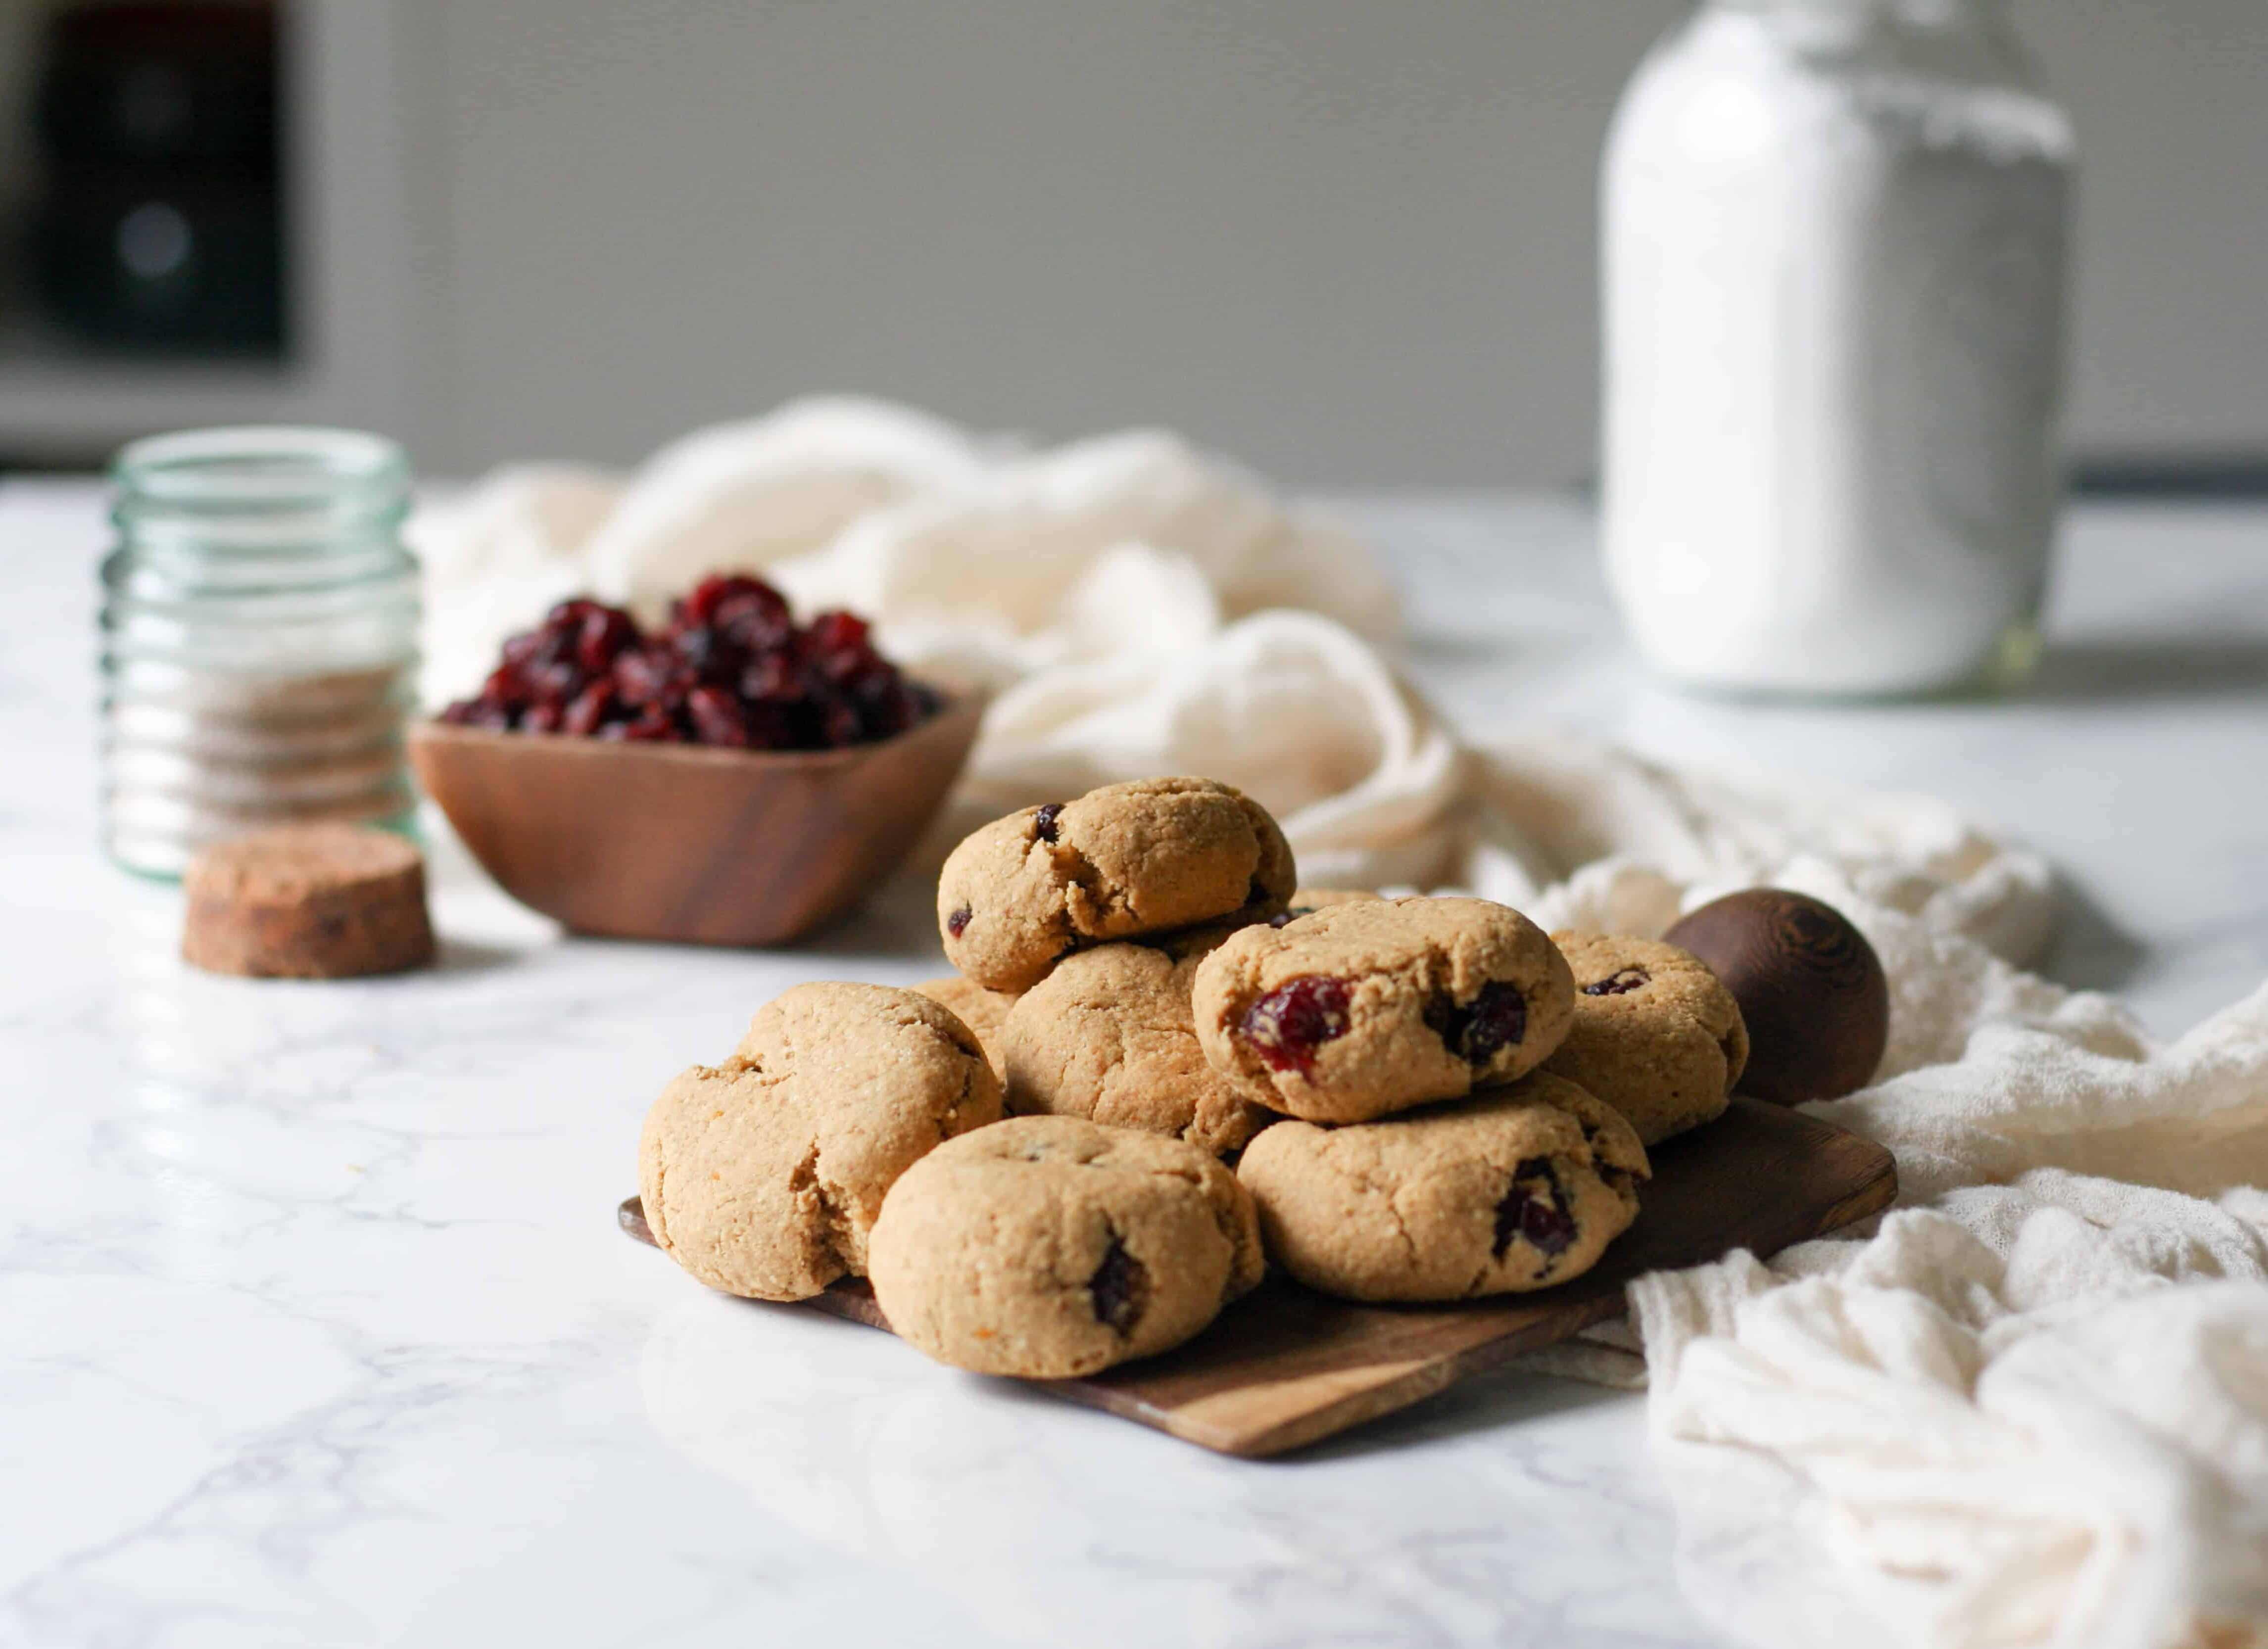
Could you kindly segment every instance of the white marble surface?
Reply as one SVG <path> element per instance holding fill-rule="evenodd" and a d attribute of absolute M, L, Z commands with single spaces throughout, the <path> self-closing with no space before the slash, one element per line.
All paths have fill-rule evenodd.
<path fill-rule="evenodd" d="M 1666 1645 L 1706 1639 L 1674 1586 L 1671 1523 L 1646 1460 L 1637 1399 L 1528 1376 L 1496 1377 L 1290 1461 L 1234 1463 L 1100 1415 L 932 1367 L 886 1337 L 823 1318 L 710 1296 L 614 1230 L 644 1105 L 671 1072 L 729 1046 L 755 1005 L 792 981 L 826 974 L 909 981 L 939 968 L 917 892 L 904 889 L 807 950 L 748 955 L 565 940 L 502 900 L 449 848 L 436 850 L 445 968 L 401 981 L 324 987 L 196 976 L 173 960 L 177 894 L 114 872 L 93 853 L 92 570 L 102 531 L 91 490 L 18 482 L 0 489 L 0 1643 L 46 1645 L 739 1645 L 812 1641 L 982 1645 Z M 1633 672 L 1602 604 L 1582 507 L 1561 500 L 1436 499 L 1351 506 L 1393 551 L 1415 594 L 1418 674 L 1469 725 L 1565 719 L 1663 753 L 1936 791 L 2044 848 L 2070 872 L 2071 911 L 2049 971 L 2129 993 L 2158 1031 L 2173 1032 L 2268 975 L 2268 511 L 2092 507 L 2074 519 L 2041 689 L 2021 703 L 1842 710 L 1702 704 L 1655 691 Z"/>

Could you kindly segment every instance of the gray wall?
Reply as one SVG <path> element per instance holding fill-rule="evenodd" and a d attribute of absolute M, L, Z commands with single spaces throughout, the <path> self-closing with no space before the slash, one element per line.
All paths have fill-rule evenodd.
<path fill-rule="evenodd" d="M 439 342 L 416 444 L 429 469 L 534 453 L 629 459 L 696 422 L 836 386 L 899 394 L 978 423 L 1056 437 L 1142 420 L 1169 422 L 1300 482 L 1489 484 L 1579 476 L 1590 467 L 1594 411 L 1594 169 L 1613 97 L 1634 60 L 1683 8 L 1655 0 L 409 0 L 422 326 Z M 2075 432 L 2093 450 L 2268 449 L 2268 0 L 2018 0 L 2016 19 L 2077 116 L 2085 149 Z"/>

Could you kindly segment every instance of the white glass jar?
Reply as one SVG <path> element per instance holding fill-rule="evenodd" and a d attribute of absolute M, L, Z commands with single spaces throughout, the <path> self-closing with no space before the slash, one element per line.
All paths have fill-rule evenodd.
<path fill-rule="evenodd" d="M 1609 579 L 1639 649 L 1666 675 L 1694 686 L 1739 692 L 1891 696 L 2012 682 L 2031 666 L 2059 492 L 2057 425 L 2062 372 L 2071 130 L 2063 111 L 2034 88 L 1994 0 L 1714 0 L 1672 33 L 1643 63 L 1623 97 L 1602 175 L 1604 354 L 1602 526 Z"/>
<path fill-rule="evenodd" d="M 103 828 L 107 850 L 125 867 L 155 876 L 178 876 L 202 845 L 269 825 L 328 819 L 409 828 L 416 801 L 404 762 L 403 724 L 413 703 L 420 607 L 416 568 L 399 533 L 409 500 L 409 475 L 399 448 L 376 436 L 319 429 L 238 428 L 167 435 L 128 445 L 114 462 L 116 547 L 102 565 Z"/>

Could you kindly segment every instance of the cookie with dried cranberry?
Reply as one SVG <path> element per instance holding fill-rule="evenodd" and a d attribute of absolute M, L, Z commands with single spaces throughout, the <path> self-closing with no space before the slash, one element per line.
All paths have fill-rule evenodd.
<path fill-rule="evenodd" d="M 1537 1066 L 1564 1039 L 1572 1017 L 1573 983 L 1566 962 L 1543 931 L 1511 908 L 1471 897 L 1414 897 L 1353 902 L 1322 908 L 1280 928 L 1260 924 L 1241 929 L 1204 959 L 1196 973 L 1192 1014 L 1207 1061 L 1262 1105 L 1306 1121 L 1359 1123 L 1513 1080 Z"/>
<path fill-rule="evenodd" d="M 990 990 L 1017 994 L 1035 985 L 1063 956 L 1090 945 L 1220 921 L 1262 921 L 1281 911 L 1297 882 L 1292 856 L 1272 817 L 1240 791 L 1209 780 L 1171 777 L 1101 787 L 1071 801 L 1021 810 L 972 833 L 950 855 L 940 875 L 938 912 L 946 956 L 961 974 Z"/>
<path fill-rule="evenodd" d="M 1720 1115 L 1747 1062 L 1749 1042 L 1740 1008 L 1729 991 L 1698 958 L 1674 946 L 1644 939 L 1563 931 L 1551 935 L 1570 964 L 1576 983 L 1572 1028 L 1543 1067 L 1585 1088 L 1624 1115 L 1649 1146 Z"/>
<path fill-rule="evenodd" d="M 948 1008 L 976 1034 L 997 1075 L 1005 1076 L 1000 1036 L 1005 1021 L 1019 998 L 1013 995 L 990 990 L 958 975 L 917 983 L 912 989 Z"/>
<path fill-rule="evenodd" d="M 1191 1008 L 1193 977 L 1205 953 L 1228 937 L 1229 929 L 1184 930 L 1159 945 L 1139 942 L 1109 943 L 1070 955 L 1016 1003 L 1000 1033 L 1008 1109 L 1014 1114 L 1059 1114 L 1180 1138 L 1217 1155 L 1239 1150 L 1274 1116 L 1208 1065 L 1197 1037 Z"/>
<path fill-rule="evenodd" d="M 1643 1146 L 1622 1116 L 1571 1083 L 1541 1071 L 1468 1101 L 1381 1122 L 1328 1129 L 1300 1122 L 1281 1123 L 1256 1137 L 1240 1161 L 1237 1176 L 1256 1199 L 1267 1255 L 1301 1283 L 1336 1297 L 1373 1301 L 1444 1301 L 1550 1287 L 1587 1272 L 1637 1215 L 1637 1183 L 1650 1172 Z"/>
<path fill-rule="evenodd" d="M 953 1141 L 924 1158 L 893 1187 L 872 1235 L 869 1268 L 877 1301 L 895 1331 L 934 1358 L 977 1372 L 1030 1378 L 1073 1378 L 1170 1349 L 1204 1329 L 1225 1305 L 1257 1284 L 1264 1269 L 1252 1202 L 1233 1174 L 1206 1152 L 1175 1140 L 1065 1116 L 1017 1117 Z"/>
<path fill-rule="evenodd" d="M 734 1054 L 718 1067 L 695 1065 L 674 1079 L 650 1109 L 639 1142 L 639 1182 L 644 1216 L 656 1244 L 698 1279 L 728 1293 L 775 1300 L 803 1299 L 867 1267 L 868 1236 L 887 1191 L 901 1174 L 942 1142 L 1000 1120 L 1000 1086 L 975 1034 L 946 1007 L 916 992 L 856 983 L 814 983 L 793 988 L 758 1011 Z"/>

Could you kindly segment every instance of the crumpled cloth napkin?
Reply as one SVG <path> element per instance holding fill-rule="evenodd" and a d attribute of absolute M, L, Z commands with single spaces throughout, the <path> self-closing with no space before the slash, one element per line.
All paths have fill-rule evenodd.
<path fill-rule="evenodd" d="M 1399 627 L 1395 593 L 1364 546 L 1328 523 L 1283 505 L 1255 478 L 1163 431 L 1133 431 L 1042 452 L 975 438 L 911 409 L 853 398 L 797 401 L 764 417 L 698 431 L 661 449 L 630 476 L 560 463 L 512 466 L 418 512 L 409 530 L 426 571 L 425 697 L 437 703 L 475 689 L 506 636 L 534 622 L 551 602 L 584 591 L 653 619 L 711 571 L 761 571 L 804 610 L 844 606 L 873 621 L 890 655 L 932 678 L 994 688 L 1052 666 L 1175 649 L 1248 614 L 1278 606 L 1311 608 L 1381 640 Z"/>
<path fill-rule="evenodd" d="M 1898 1157 L 1902 1202 L 1871 1236 L 1804 1243 L 1761 1263 L 1743 1252 L 1712 1266 L 1639 1278 L 1629 1292 L 1649 1380 L 1649 1424 L 1679 1513 L 1681 1579 L 1712 1622 L 1743 1643 L 1872 1645 L 2232 1645 L 2268 1641 L 2268 986 L 2161 1048 L 2113 1002 L 2018 974 L 1969 940 L 1875 908 L 1825 876 L 1810 883 L 1867 928 L 1892 969 L 1900 1046 L 1876 1086 L 1809 1110 L 1884 1142 Z"/>
<path fill-rule="evenodd" d="M 2025 974 L 2052 914 L 2048 868 L 1929 799 L 1725 780 L 1566 737 L 1476 743 L 1443 723 L 1389 662 L 1398 622 L 1391 588 L 1361 544 L 1169 435 L 1140 431 L 1037 453 L 880 403 L 828 400 L 686 437 L 628 478 L 556 465 L 507 470 L 413 524 L 429 571 L 429 696 L 470 691 L 504 635 L 583 587 L 649 613 L 712 568 L 761 569 L 804 607 L 843 604 L 876 619 L 882 645 L 917 671 L 994 693 L 968 773 L 933 850 L 982 817 L 1125 777 L 1197 771 L 1243 786 L 1278 814 L 1310 886 L 1464 887 L 1520 906 L 1541 923 L 1657 936 L 1683 911 L 1739 886 L 1778 884 L 1829 899 L 1868 932 L 1892 983 L 1892 1040 L 1874 1086 L 1816 1111 L 1888 1144 L 1900 1159 L 1902 1207 L 1862 1233 L 1637 1281 L 1631 1331 L 1561 1351 L 1545 1366 L 1649 1386 L 1650 1427 L 1679 1510 L 1682 1582 L 1719 1629 L 1755 1645 L 2224 1646 L 2268 1639 L 2268 989 L 2161 1048 L 2117 1003 Z"/>

